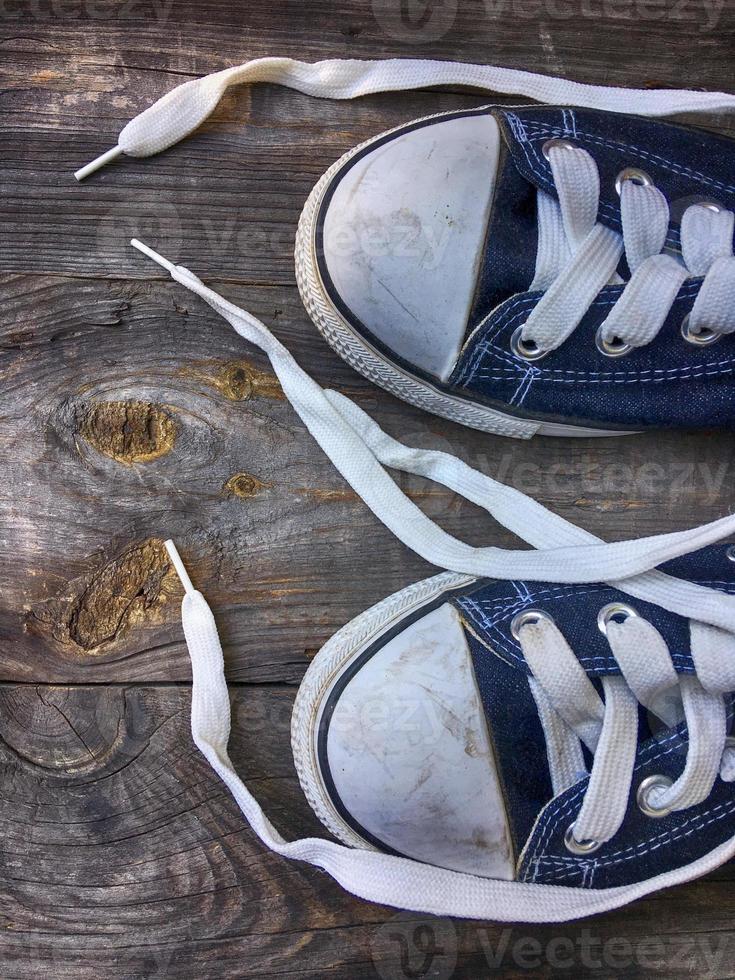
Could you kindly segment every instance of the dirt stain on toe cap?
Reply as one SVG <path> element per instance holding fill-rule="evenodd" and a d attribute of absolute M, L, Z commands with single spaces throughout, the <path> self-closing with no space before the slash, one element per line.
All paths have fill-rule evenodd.
<path fill-rule="evenodd" d="M 127 401 L 99 401 L 88 403 L 80 410 L 77 428 L 80 435 L 99 452 L 117 461 L 127 465 L 155 460 L 172 450 L 176 436 L 176 425 L 169 413 L 160 405 L 149 402 L 131 400 Z"/>

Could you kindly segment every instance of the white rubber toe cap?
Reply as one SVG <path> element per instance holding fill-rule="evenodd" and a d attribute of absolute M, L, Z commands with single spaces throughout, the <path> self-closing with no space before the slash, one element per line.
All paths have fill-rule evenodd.
<path fill-rule="evenodd" d="M 349 680 L 333 708 L 327 738 L 327 758 L 330 774 L 341 804 L 358 825 L 383 844 L 405 856 L 450 869 L 506 880 L 514 878 L 514 859 L 503 798 L 464 633 L 456 610 L 446 603 L 415 622 L 384 644 Z"/>
<path fill-rule="evenodd" d="M 463 342 L 484 245 L 499 156 L 500 138 L 499 127 L 491 115 L 477 115 L 435 120 L 387 138 L 352 159 L 336 177 L 323 222 L 324 261 L 331 285 L 343 308 L 394 354 L 430 375 L 443 380 L 450 375 Z"/>

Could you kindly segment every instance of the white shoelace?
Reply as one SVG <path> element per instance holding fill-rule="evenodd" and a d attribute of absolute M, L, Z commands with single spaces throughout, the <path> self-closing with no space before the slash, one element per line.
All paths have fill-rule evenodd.
<path fill-rule="evenodd" d="M 692 530 L 607 545 L 519 492 L 497 482 L 446 453 L 409 448 L 388 436 L 358 406 L 337 392 L 322 389 L 298 365 L 288 351 L 257 318 L 225 300 L 184 267 L 175 265 L 135 239 L 133 244 L 224 317 L 239 334 L 266 352 L 288 399 L 334 465 L 376 515 L 405 544 L 441 568 L 494 578 L 577 583 L 607 581 L 626 594 L 651 602 L 691 619 L 692 652 L 698 675 L 709 691 L 731 683 L 735 662 L 735 597 L 663 574 L 654 567 L 735 532 L 735 515 Z M 735 854 L 735 839 L 718 847 L 695 868 L 676 869 L 648 882 L 580 894 L 579 889 L 539 885 L 488 880 L 365 849 L 355 849 L 315 838 L 286 842 L 275 830 L 234 769 L 227 754 L 230 714 L 222 651 L 212 613 L 202 595 L 195 590 L 172 543 L 168 551 L 187 591 L 182 604 L 182 620 L 193 669 L 192 730 L 194 741 L 232 792 L 250 826 L 267 846 L 278 853 L 322 867 L 351 892 L 369 900 L 419 911 L 507 921 L 559 921 L 611 908 L 653 889 L 705 872 Z M 533 547 L 525 552 L 472 547 L 447 534 L 422 513 L 386 472 L 386 466 L 434 479 L 482 507 Z M 632 696 L 651 700 L 656 678 L 629 666 L 634 644 L 626 641 L 613 648 L 625 675 L 606 684 L 605 709 L 589 709 L 601 729 L 596 743 L 595 786 L 616 762 L 614 743 L 623 719 L 629 719 Z M 699 786 L 711 773 L 710 757 L 720 744 L 711 727 L 694 728 L 709 709 L 681 684 L 686 716 L 692 725 L 690 756 L 696 764 Z M 531 653 L 547 714 L 566 724 L 564 705 L 574 704 L 574 690 L 558 696 Z M 599 828 L 602 790 L 588 790 L 589 809 L 577 833 L 607 833 L 614 820 Z M 693 791 L 694 779 L 686 776 L 683 789 L 677 788 L 674 804 Z M 571 660 L 560 667 L 560 676 L 572 676 Z M 630 755 L 630 725 L 626 725 L 625 752 Z M 706 762 L 700 762 L 700 747 L 709 751 Z M 560 779 L 558 766 L 551 766 L 555 779 Z M 575 757 L 565 734 L 568 756 Z"/>
<path fill-rule="evenodd" d="M 492 66 L 414 59 L 390 59 L 379 61 L 339 59 L 308 63 L 286 58 L 269 57 L 257 59 L 179 85 L 128 123 L 120 133 L 118 144 L 75 173 L 76 179 L 81 180 L 123 153 L 136 157 L 146 157 L 170 147 L 198 127 L 216 107 L 227 88 L 236 84 L 262 82 L 277 84 L 320 98 L 349 99 L 378 92 L 411 90 L 433 86 L 461 86 L 510 95 L 524 96 L 546 104 L 571 105 L 642 115 L 665 116 L 681 112 L 711 112 L 735 109 L 735 95 L 672 89 L 646 90 L 589 85 L 529 72 Z"/>
<path fill-rule="evenodd" d="M 697 675 L 680 675 L 675 671 L 667 645 L 655 627 L 630 609 L 618 608 L 619 622 L 613 615 L 604 625 L 606 636 L 623 676 L 603 676 L 604 702 L 555 623 L 544 613 L 525 612 L 526 622 L 518 628 L 518 639 L 536 683 L 532 687 L 546 736 L 554 794 L 558 795 L 571 787 L 584 771 L 582 743 L 595 757 L 583 803 L 568 843 L 582 853 L 591 853 L 617 833 L 627 810 L 638 744 L 638 703 L 662 721 L 667 728 L 686 721 L 688 747 L 685 767 L 676 782 L 659 777 L 643 795 L 641 804 L 661 816 L 699 804 L 708 797 L 718 775 L 726 781 L 735 780 L 734 749 L 727 745 L 727 696 L 735 690 L 735 635 L 717 630 L 702 638 L 692 631 L 692 654 Z"/>
<path fill-rule="evenodd" d="M 624 238 L 596 222 L 599 197 L 599 174 L 590 154 L 560 139 L 548 154 L 560 203 L 539 191 L 539 242 L 534 287 L 546 292 L 517 335 L 516 353 L 535 361 L 560 345 L 576 327 L 604 285 L 617 281 L 615 272 L 624 246 L 633 277 L 598 333 L 600 348 L 615 357 L 650 341 L 659 331 L 686 275 L 706 277 L 684 329 L 685 337 L 696 343 L 709 342 L 735 330 L 735 259 L 732 254 L 732 214 L 693 207 L 684 216 L 681 233 L 685 265 L 661 253 L 669 222 L 667 202 L 654 187 L 643 187 L 627 179 L 620 190 Z M 263 82 L 279 84 L 319 98 L 350 99 L 376 92 L 418 89 L 429 86 L 454 85 L 528 97 L 547 104 L 576 105 L 639 115 L 664 116 L 680 112 L 703 112 L 735 109 L 735 95 L 684 90 L 641 90 L 590 85 L 518 70 L 489 66 L 415 59 L 359 60 L 338 59 L 311 63 L 276 57 L 258 59 L 181 84 L 124 126 L 117 145 L 74 173 L 79 181 L 123 153 L 142 158 L 167 149 L 198 127 L 212 112 L 227 89 L 236 84 Z"/>
<path fill-rule="evenodd" d="M 535 277 L 531 287 L 545 292 L 518 333 L 521 343 L 516 351 L 534 361 L 560 346 L 574 331 L 604 286 L 621 282 L 616 271 L 624 250 L 632 276 L 598 331 L 598 347 L 613 357 L 649 343 L 658 335 L 685 280 L 693 276 L 705 278 L 682 331 L 690 343 L 709 343 L 735 330 L 735 258 L 732 251 L 735 214 L 712 203 L 690 205 L 681 221 L 682 260 L 663 252 L 671 217 L 666 199 L 643 172 L 630 168 L 619 184 L 623 236 L 597 222 L 601 183 L 596 163 L 587 151 L 564 140 L 549 140 L 545 152 L 551 167 L 559 202 L 543 192 L 538 193 L 539 239 Z"/>

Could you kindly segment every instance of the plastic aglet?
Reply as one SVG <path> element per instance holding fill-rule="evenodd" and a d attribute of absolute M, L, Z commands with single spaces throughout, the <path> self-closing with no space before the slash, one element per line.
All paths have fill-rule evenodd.
<path fill-rule="evenodd" d="M 169 539 L 165 542 L 165 546 L 174 568 L 184 588 L 187 593 L 194 593 L 197 591 L 194 587 L 173 541 Z"/>
<path fill-rule="evenodd" d="M 133 238 L 129 243 L 142 253 L 170 272 L 175 268 L 174 264 L 146 245 L 137 239 Z"/>
<path fill-rule="evenodd" d="M 77 181 L 81 181 L 91 174 L 105 166 L 106 164 L 115 159 L 124 152 L 118 145 L 102 154 L 75 172 L 74 175 Z"/>

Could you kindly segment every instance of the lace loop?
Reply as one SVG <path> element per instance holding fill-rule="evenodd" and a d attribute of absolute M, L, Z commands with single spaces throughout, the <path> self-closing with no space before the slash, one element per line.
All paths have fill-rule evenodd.
<path fill-rule="evenodd" d="M 658 630 L 644 618 L 637 617 L 622 623 L 613 621 L 608 624 L 607 637 L 612 652 L 630 689 L 638 702 L 660 718 L 670 727 L 681 719 L 681 699 L 678 693 L 678 676 L 674 668 L 667 645 Z M 640 671 L 640 653 L 644 649 L 647 663 L 645 672 Z"/>
<path fill-rule="evenodd" d="M 667 236 L 670 218 L 669 206 L 663 193 L 655 186 L 638 184 L 633 180 L 626 180 L 622 186 L 620 198 L 621 218 L 624 234 L 624 242 L 626 258 L 630 270 L 633 274 L 646 259 L 659 253 L 663 250 Z"/>
<path fill-rule="evenodd" d="M 685 339 L 705 344 L 735 330 L 735 257 L 732 252 L 735 214 L 718 206 L 695 204 L 685 210 L 681 224 L 682 260 L 663 252 L 668 234 L 670 215 L 666 198 L 656 186 L 626 178 L 620 186 L 622 236 L 597 221 L 600 194 L 599 171 L 591 155 L 581 146 L 551 146 L 547 153 L 559 201 L 540 191 L 537 196 L 539 229 L 536 268 L 532 289 L 545 290 L 522 329 L 522 341 L 534 343 L 545 353 L 558 348 L 578 326 L 603 287 L 621 282 L 617 266 L 624 251 L 632 275 L 597 332 L 597 346 L 603 354 L 620 357 L 631 349 L 647 345 L 658 336 L 685 281 L 692 276 L 705 276 L 686 324 Z"/>
<path fill-rule="evenodd" d="M 668 780 L 646 788 L 644 812 L 657 815 L 698 805 L 708 797 L 721 770 L 730 774 L 733 760 L 726 753 L 726 710 L 722 690 L 722 676 L 711 670 L 705 672 L 715 682 L 715 690 L 706 690 L 698 676 L 676 674 L 665 642 L 654 626 L 635 614 L 620 621 L 610 618 L 605 633 L 622 674 L 602 677 L 604 704 L 557 626 L 545 616 L 518 627 L 518 640 L 534 679 L 534 695 L 546 736 L 550 770 L 556 774 L 554 789 L 558 793 L 572 785 L 576 777 L 570 764 L 561 765 L 559 760 L 579 760 L 579 744 L 583 743 L 595 756 L 581 807 L 573 828 L 574 841 L 604 843 L 617 833 L 626 815 L 638 744 L 638 702 L 663 719 L 669 729 L 685 719 L 689 746 L 683 771 L 675 783 Z M 708 668 L 715 659 L 714 649 L 705 649 L 699 636 L 696 663 Z"/>
<path fill-rule="evenodd" d="M 687 208 L 682 217 L 681 226 L 682 253 L 684 261 L 691 274 L 695 276 L 706 276 L 717 259 L 731 257 L 733 246 L 733 231 L 735 216 L 733 212 L 723 209 L 714 210 L 711 206 L 696 204 Z"/>
<path fill-rule="evenodd" d="M 615 232 L 599 224 L 594 226 L 563 268 L 561 272 L 533 309 L 523 328 L 522 337 L 525 342 L 532 342 L 545 351 L 555 350 L 568 338 L 581 321 L 595 298 L 615 273 L 623 250 L 620 238 Z"/>
<path fill-rule="evenodd" d="M 600 192 L 599 170 L 595 161 L 589 153 L 570 144 L 552 146 L 547 153 L 555 185 L 559 187 L 574 185 L 578 193 L 561 195 L 559 200 L 565 232 L 571 250 L 576 251 L 594 228 L 597 220 Z"/>
<path fill-rule="evenodd" d="M 709 330 L 718 336 L 732 333 L 735 328 L 735 256 L 717 258 L 707 273 L 689 316 L 689 329 L 697 335 Z"/>
<path fill-rule="evenodd" d="M 637 745 L 637 702 L 622 676 L 607 676 L 602 678 L 605 701 L 603 725 L 583 803 L 574 825 L 575 836 L 578 840 L 591 839 L 605 842 L 616 833 L 623 821 L 627 808 Z"/>
<path fill-rule="evenodd" d="M 659 254 L 645 258 L 637 268 L 600 328 L 601 336 L 609 342 L 617 338 L 632 347 L 647 345 L 657 336 L 680 289 L 687 277 L 686 270 L 668 255 Z"/>

